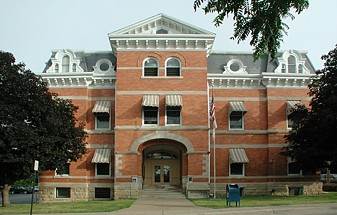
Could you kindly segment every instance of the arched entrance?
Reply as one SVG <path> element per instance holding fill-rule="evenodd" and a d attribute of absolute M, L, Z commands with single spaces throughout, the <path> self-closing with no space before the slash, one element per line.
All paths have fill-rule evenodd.
<path fill-rule="evenodd" d="M 150 140 L 140 145 L 139 151 L 142 155 L 142 168 L 143 188 L 163 188 L 171 186 L 180 187 L 182 186 L 182 177 L 186 175 L 187 165 L 186 147 L 182 144 L 176 141 L 168 139 L 157 139 L 153 140 Z"/>

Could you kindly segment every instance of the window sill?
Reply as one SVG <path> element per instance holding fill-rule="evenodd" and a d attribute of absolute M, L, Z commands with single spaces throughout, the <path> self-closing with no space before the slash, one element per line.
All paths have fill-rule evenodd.
<path fill-rule="evenodd" d="M 229 178 L 243 178 L 246 176 L 244 175 L 229 175 Z"/>
<path fill-rule="evenodd" d="M 95 179 L 96 178 L 104 179 L 111 178 L 113 177 L 110 175 L 95 175 Z"/>
<path fill-rule="evenodd" d="M 183 76 L 141 76 L 141 79 L 183 79 Z"/>
<path fill-rule="evenodd" d="M 232 131 L 243 131 L 246 129 L 242 128 L 230 128 L 227 130 Z"/>
<path fill-rule="evenodd" d="M 62 175 L 55 175 L 54 178 L 59 178 L 70 177 L 70 175 L 68 174 L 64 174 Z"/>

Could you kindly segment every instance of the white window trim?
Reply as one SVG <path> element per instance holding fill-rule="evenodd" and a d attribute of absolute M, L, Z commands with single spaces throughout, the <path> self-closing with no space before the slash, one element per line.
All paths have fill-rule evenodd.
<path fill-rule="evenodd" d="M 72 191 L 71 187 L 55 187 L 55 199 L 70 199 L 71 197 L 71 191 Z M 57 197 L 57 188 L 69 188 L 70 190 L 70 196 L 68 197 Z"/>
<path fill-rule="evenodd" d="M 242 170 L 242 175 L 232 175 L 231 172 L 231 164 L 229 161 L 229 171 L 228 175 L 231 177 L 244 177 L 245 175 L 245 163 L 241 163 L 243 167 Z"/>
<path fill-rule="evenodd" d="M 290 176 L 302 176 L 303 175 L 302 168 L 299 173 L 294 174 L 290 174 L 289 171 L 289 164 L 295 162 L 295 161 L 290 159 L 289 157 L 287 160 L 287 175 Z"/>
<path fill-rule="evenodd" d="M 289 116 L 287 112 L 287 108 L 286 111 L 286 127 L 288 131 L 291 131 L 292 129 L 292 127 L 289 127 L 289 122 L 288 124 L 289 119 L 288 121 L 288 116 Z"/>
<path fill-rule="evenodd" d="M 144 108 L 142 105 L 142 112 L 141 110 L 142 114 L 142 126 L 149 127 L 155 127 L 159 126 L 159 123 L 160 119 L 159 116 L 160 118 L 159 113 L 160 111 L 158 106 L 157 110 L 158 108 L 157 113 L 157 124 L 145 124 L 144 121 Z"/>
<path fill-rule="evenodd" d="M 230 116 L 231 112 L 228 113 L 228 130 L 235 131 L 241 131 L 245 130 L 245 126 L 243 125 L 245 125 L 244 114 L 245 116 L 244 112 L 241 111 L 242 117 L 242 128 L 231 128 L 230 123 Z"/>
<path fill-rule="evenodd" d="M 181 62 L 179 58 L 175 57 L 170 57 L 166 59 L 165 62 L 165 77 L 173 78 L 177 77 L 181 77 L 182 75 Z M 179 64 L 179 76 L 167 76 L 167 62 L 172 59 L 174 59 L 178 60 Z M 174 68 L 178 68 L 176 67 L 171 67 Z"/>
<path fill-rule="evenodd" d="M 70 162 L 69 165 L 69 174 L 57 174 L 57 167 L 54 172 L 55 172 L 55 176 L 58 177 L 66 177 L 70 176 Z"/>
<path fill-rule="evenodd" d="M 109 114 L 109 127 L 107 128 L 97 128 L 97 118 L 96 114 L 94 114 L 95 120 L 95 130 L 111 130 L 111 114 Z"/>
<path fill-rule="evenodd" d="M 180 123 L 178 124 L 167 124 L 167 106 L 165 106 L 165 126 L 181 126 L 182 124 L 182 107 L 180 107 Z"/>
<path fill-rule="evenodd" d="M 154 57 L 148 57 L 144 59 L 142 65 L 142 77 L 140 78 L 150 78 L 159 77 L 160 75 L 160 71 L 159 69 L 160 67 L 158 59 Z M 149 60 L 147 59 L 154 59 L 157 63 L 157 76 L 145 76 L 144 71 L 145 73 L 145 61 Z"/>
<path fill-rule="evenodd" d="M 109 162 L 109 175 L 97 175 L 97 163 L 95 163 L 95 177 L 111 177 L 111 162 Z"/>

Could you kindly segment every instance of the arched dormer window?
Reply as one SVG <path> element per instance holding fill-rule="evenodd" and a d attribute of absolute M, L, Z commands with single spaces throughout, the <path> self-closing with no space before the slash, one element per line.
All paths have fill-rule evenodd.
<path fill-rule="evenodd" d="M 143 68 L 144 76 L 158 76 L 158 63 L 156 59 L 154 58 L 148 58 L 144 61 Z"/>
<path fill-rule="evenodd" d="M 59 64 L 55 64 L 55 72 L 58 73 L 59 71 Z"/>
<path fill-rule="evenodd" d="M 72 72 L 76 72 L 76 64 L 74 62 L 72 65 Z"/>
<path fill-rule="evenodd" d="M 297 68 L 296 63 L 296 58 L 292 55 L 290 55 L 287 60 L 288 60 L 288 73 L 296 73 L 296 66 Z"/>
<path fill-rule="evenodd" d="M 62 72 L 69 72 L 70 57 L 68 55 L 64 55 L 66 56 L 63 56 L 62 61 Z"/>
<path fill-rule="evenodd" d="M 181 64 L 179 60 L 175 58 L 169 58 L 166 63 L 166 76 L 180 76 L 181 68 Z"/>

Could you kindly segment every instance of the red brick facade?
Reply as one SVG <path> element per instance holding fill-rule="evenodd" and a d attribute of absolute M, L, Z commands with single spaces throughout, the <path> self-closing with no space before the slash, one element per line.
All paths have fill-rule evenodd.
<path fill-rule="evenodd" d="M 113 77 L 108 84 L 100 80 L 111 76 L 92 81 L 92 85 L 88 85 L 88 78 L 84 79 L 86 85 L 80 86 L 80 78 L 76 86 L 67 85 L 60 81 L 50 82 L 50 89 L 61 97 L 70 99 L 79 109 L 76 115 L 79 120 L 85 122 L 88 135 L 88 153 L 76 162 L 71 162 L 69 175 L 55 175 L 55 171 L 42 172 L 40 176 L 41 196 L 43 201 L 65 200 L 69 198 L 57 198 L 57 188 L 71 187 L 70 199 L 95 199 L 95 188 L 99 187 L 110 188 L 110 198 L 122 198 L 137 197 L 146 184 L 144 184 L 147 151 L 156 148 L 175 152 L 180 165 L 177 182 L 187 196 L 191 198 L 205 196 L 213 192 L 213 162 L 214 156 L 208 112 L 209 102 L 212 92 L 215 100 L 217 125 L 216 133 L 216 181 L 218 193 L 222 194 L 224 185 L 228 183 L 238 183 L 246 188 L 246 193 L 258 194 L 267 193 L 284 194 L 289 193 L 288 186 L 300 186 L 311 183 L 316 179 L 312 176 L 288 175 L 288 159 L 279 154 L 286 145 L 284 137 L 287 133 L 287 101 L 292 100 L 299 100 L 305 104 L 309 102 L 306 86 L 309 75 L 303 77 L 302 85 L 296 86 L 297 82 L 288 75 L 289 83 L 282 80 L 286 77 L 264 77 L 261 69 L 258 82 L 250 81 L 250 75 L 224 77 L 219 74 L 211 74 L 209 54 L 207 49 L 197 49 L 199 42 L 195 42 L 195 49 L 187 49 L 188 41 L 185 45 L 185 49 L 173 48 L 167 50 L 158 48 L 162 42 L 158 40 L 156 50 L 116 48 L 114 56 L 117 60 Z M 155 126 L 144 126 L 142 118 L 142 99 L 145 94 L 159 95 L 159 123 Z M 181 125 L 171 126 L 166 124 L 166 103 L 165 96 L 174 94 L 182 96 L 181 115 Z M 97 101 L 110 101 L 111 130 L 95 130 L 95 115 L 92 111 Z M 229 175 L 230 157 L 229 150 L 233 148 L 243 148 L 250 162 L 244 164 L 244 175 L 240 176 Z M 92 161 L 96 150 L 101 148 L 111 149 L 110 175 L 102 177 L 96 174 L 95 165 Z M 229 130 L 230 101 L 242 101 L 247 112 L 243 116 L 243 130 Z M 158 76 L 146 78 L 143 74 L 144 60 L 150 57 L 158 61 Z M 180 76 L 170 77 L 165 75 L 166 60 L 173 56 L 180 61 Z M 42 77 L 47 80 L 57 77 L 47 74 Z M 117 42 L 117 46 L 125 43 Z M 213 84 L 214 90 L 210 90 Z"/>

